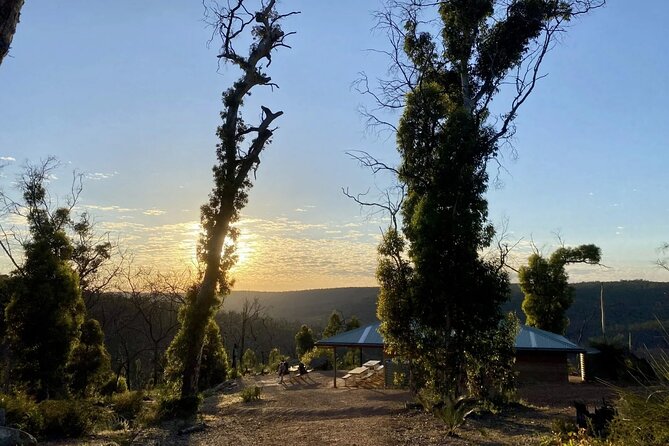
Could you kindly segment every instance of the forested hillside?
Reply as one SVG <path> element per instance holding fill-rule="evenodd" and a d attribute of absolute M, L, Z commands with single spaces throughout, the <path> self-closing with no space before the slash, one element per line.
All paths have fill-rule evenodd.
<path fill-rule="evenodd" d="M 376 321 L 375 308 L 378 289 L 374 287 L 324 289 L 282 292 L 260 292 L 242 291 L 234 292 L 225 300 L 224 307 L 226 311 L 240 311 L 245 300 L 257 299 L 266 309 L 267 314 L 276 319 L 284 319 L 317 326 L 324 326 L 332 310 L 340 310 L 345 317 L 357 316 L 363 324 Z M 633 343 L 636 348 L 644 344 L 654 344 L 660 340 L 656 319 L 669 320 L 669 282 L 631 281 L 605 282 L 604 287 L 606 326 L 608 335 L 622 334 L 627 340 L 627 333 L 631 330 Z M 584 343 L 591 337 L 601 335 L 600 310 L 600 282 L 584 282 L 574 284 L 575 294 L 574 303 L 568 312 L 570 323 L 566 334 L 569 338 Z M 505 311 L 515 311 L 523 322 L 524 318 L 521 308 L 523 296 L 518 284 L 512 284 L 511 300 L 505 305 Z"/>

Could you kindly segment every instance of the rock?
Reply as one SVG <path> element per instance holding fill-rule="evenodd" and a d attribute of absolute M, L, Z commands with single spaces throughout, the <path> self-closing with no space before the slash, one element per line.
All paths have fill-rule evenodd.
<path fill-rule="evenodd" d="M 28 433 L 21 430 L 7 427 L 0 427 L 0 446 L 16 446 L 33 445 L 37 445 L 37 441 L 33 436 Z"/>

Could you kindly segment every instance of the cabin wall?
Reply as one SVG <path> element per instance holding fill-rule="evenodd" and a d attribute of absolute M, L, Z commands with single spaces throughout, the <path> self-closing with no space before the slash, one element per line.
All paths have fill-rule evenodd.
<path fill-rule="evenodd" d="M 518 351 L 517 351 L 514 369 L 518 374 L 518 381 L 520 384 L 543 383 L 569 383 L 569 377 L 567 355 L 565 352 Z"/>

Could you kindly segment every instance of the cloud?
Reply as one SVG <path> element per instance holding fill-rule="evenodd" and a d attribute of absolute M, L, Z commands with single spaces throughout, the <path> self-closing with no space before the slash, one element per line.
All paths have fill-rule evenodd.
<path fill-rule="evenodd" d="M 307 212 L 306 209 L 298 208 L 294 209 L 295 212 Z"/>
<path fill-rule="evenodd" d="M 104 173 L 100 172 L 88 173 L 85 174 L 85 178 L 90 180 L 97 181 L 111 178 L 119 174 L 115 171 L 111 173 Z"/>
<path fill-rule="evenodd" d="M 0 156 L 0 161 L 14 162 L 17 160 L 13 157 L 9 156 Z"/>
<path fill-rule="evenodd" d="M 138 211 L 138 209 L 121 207 L 116 205 L 105 206 L 97 205 L 87 205 L 86 208 L 106 212 L 133 212 Z"/>
<path fill-rule="evenodd" d="M 153 209 L 148 209 L 142 212 L 144 215 L 153 216 L 158 216 L 166 214 L 166 211 L 164 210 L 152 208 Z"/>

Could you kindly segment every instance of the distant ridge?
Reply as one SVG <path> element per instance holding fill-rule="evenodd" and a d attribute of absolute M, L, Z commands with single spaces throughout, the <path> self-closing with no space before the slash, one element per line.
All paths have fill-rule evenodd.
<path fill-rule="evenodd" d="M 245 299 L 253 300 L 256 296 L 267 309 L 267 314 L 275 318 L 296 321 L 317 327 L 324 326 L 331 312 L 336 308 L 347 318 L 355 314 L 364 324 L 376 321 L 376 300 L 378 292 L 378 287 L 349 287 L 280 292 L 235 291 L 225 299 L 223 311 L 239 311 Z M 652 282 L 640 280 L 604 282 L 604 291 L 607 327 L 611 332 L 626 333 L 630 330 L 640 330 L 639 324 L 650 323 L 657 317 L 661 320 L 669 320 L 669 282 Z M 575 341 L 579 336 L 584 340 L 590 337 L 600 335 L 599 308 L 600 282 L 583 282 L 573 284 L 575 291 L 574 305 L 567 314 L 571 322 L 566 336 Z M 505 306 L 505 311 L 515 311 L 523 322 L 524 316 L 520 307 L 523 297 L 518 284 L 511 284 L 511 300 Z M 645 341 L 642 335 L 638 342 Z"/>

